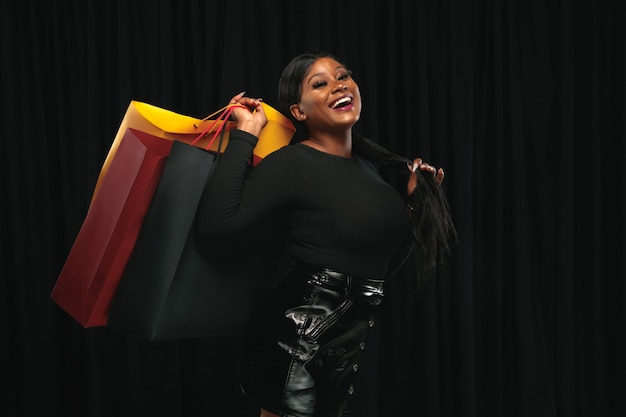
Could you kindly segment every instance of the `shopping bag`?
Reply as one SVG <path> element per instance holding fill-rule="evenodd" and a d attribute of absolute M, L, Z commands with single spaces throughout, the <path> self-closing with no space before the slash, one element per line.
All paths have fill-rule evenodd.
<path fill-rule="evenodd" d="M 221 251 L 211 249 L 198 240 L 195 231 L 197 209 L 206 184 L 217 163 L 217 155 L 175 140 L 165 166 L 159 184 L 117 291 L 114 297 L 109 314 L 109 325 L 150 341 L 236 334 L 243 329 L 256 300 L 270 285 L 269 275 L 259 274 L 253 265 L 237 259 L 247 259 L 242 252 L 237 258 L 226 256 L 226 252 L 237 255 L 232 249 Z"/>
<path fill-rule="evenodd" d="M 159 138 L 144 132 L 127 129 L 119 144 L 119 148 L 110 164 L 107 176 L 102 181 L 100 191 L 91 204 L 54 287 L 50 297 L 72 317 L 85 328 L 106 325 L 108 312 L 111 300 L 140 230 L 142 223 L 159 180 L 166 158 L 172 146 L 172 141 Z"/>
<path fill-rule="evenodd" d="M 176 140 L 202 148 L 217 152 L 218 146 L 222 152 L 228 145 L 229 131 L 237 125 L 233 121 L 220 119 L 220 116 L 224 114 L 227 106 L 202 119 L 184 115 L 143 102 L 132 100 L 129 105 L 120 125 L 98 177 L 94 191 L 94 198 L 98 191 L 100 185 L 117 150 L 122 137 L 128 128 L 142 131 L 158 137 L 173 141 Z M 257 144 L 254 149 L 251 162 L 254 166 L 270 153 L 283 146 L 288 145 L 295 132 L 295 128 L 292 122 L 278 111 L 266 103 L 260 103 L 269 121 L 261 132 Z M 211 142 L 213 133 L 224 130 L 221 144 L 216 141 Z M 200 133 L 202 138 L 198 140 Z"/>
<path fill-rule="evenodd" d="M 103 326 L 107 324 L 110 304 L 137 237 L 175 136 L 165 137 L 165 131 L 157 132 L 158 136 L 130 127 L 146 128 L 140 124 L 136 112 L 130 110 L 114 142 L 98 179 L 88 212 L 51 294 L 51 298 L 84 327 Z M 200 126 L 201 130 L 185 136 L 185 141 L 195 146 L 217 150 L 220 145 L 224 146 L 225 138 L 228 134 L 228 118 L 233 106 L 229 105 L 207 119 L 208 123 Z M 172 121 L 180 121 L 180 116 L 148 105 L 153 112 L 148 116 L 169 115 Z M 162 124 L 172 130 L 178 130 L 171 122 Z M 269 122 L 261 134 L 268 128 L 273 130 Z M 279 142 L 274 142 L 276 147 L 280 147 Z M 124 135 L 120 136 L 123 127 Z"/>

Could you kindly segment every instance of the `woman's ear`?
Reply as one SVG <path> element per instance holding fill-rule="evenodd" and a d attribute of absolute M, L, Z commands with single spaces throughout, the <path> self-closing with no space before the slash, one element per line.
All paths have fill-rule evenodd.
<path fill-rule="evenodd" d="M 306 116 L 302 109 L 298 104 L 292 104 L 290 107 L 290 111 L 292 115 L 296 120 L 300 121 L 304 121 L 306 118 Z"/>

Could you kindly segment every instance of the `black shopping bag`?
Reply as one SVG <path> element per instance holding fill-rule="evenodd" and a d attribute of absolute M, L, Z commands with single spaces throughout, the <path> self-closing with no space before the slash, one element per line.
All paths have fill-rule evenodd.
<path fill-rule="evenodd" d="M 215 250 L 215 242 L 212 250 L 197 240 L 195 231 L 196 213 L 205 185 L 218 162 L 216 154 L 175 140 L 168 157 L 154 197 L 110 308 L 108 324 L 150 341 L 158 340 L 233 335 L 242 331 L 257 300 L 270 285 L 266 276 L 255 271 L 255 263 L 245 263 L 245 256 L 232 249 L 221 251 Z"/>

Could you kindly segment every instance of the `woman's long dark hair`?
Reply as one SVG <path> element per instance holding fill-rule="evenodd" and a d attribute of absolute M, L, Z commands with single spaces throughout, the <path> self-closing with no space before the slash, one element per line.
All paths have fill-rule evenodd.
<path fill-rule="evenodd" d="M 411 221 L 413 241 L 412 252 L 414 254 L 418 288 L 418 293 L 422 289 L 425 282 L 429 277 L 433 276 L 451 250 L 451 246 L 457 239 L 456 229 L 451 217 L 448 202 L 441 186 L 436 180 L 434 175 L 417 169 L 418 185 L 407 199 L 407 204 L 411 209 Z M 342 62 L 331 54 L 323 52 L 309 52 L 293 58 L 285 68 L 281 76 L 278 89 L 278 97 L 284 111 L 291 116 L 290 106 L 299 102 L 302 92 L 302 81 L 315 61 L 320 58 L 327 57 Z M 367 138 L 353 134 L 353 152 L 358 155 L 378 165 L 385 166 L 409 174 L 413 161 L 395 153 Z M 401 261 L 406 262 L 411 254 Z"/>
<path fill-rule="evenodd" d="M 407 197 L 407 205 L 411 211 L 411 226 L 414 243 L 414 256 L 417 280 L 417 289 L 419 293 L 427 279 L 435 274 L 438 268 L 450 253 L 453 245 L 457 240 L 457 232 L 451 216 L 448 202 L 442 187 L 437 181 L 434 174 L 417 169 L 416 173 L 418 177 L 417 188 Z M 353 152 L 358 155 L 375 163 L 403 172 L 410 173 L 408 167 L 413 165 L 413 161 L 403 156 L 399 155 L 376 143 L 359 135 L 353 135 Z"/>

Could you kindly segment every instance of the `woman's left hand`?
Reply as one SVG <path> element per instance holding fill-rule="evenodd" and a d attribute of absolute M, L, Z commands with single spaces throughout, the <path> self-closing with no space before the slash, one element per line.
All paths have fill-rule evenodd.
<path fill-rule="evenodd" d="M 413 160 L 413 164 L 408 164 L 408 168 L 411 172 L 408 181 L 407 186 L 407 190 L 408 196 L 414 191 L 418 184 L 418 177 L 416 172 L 418 169 L 432 174 L 438 184 L 442 183 L 445 175 L 442 168 L 437 169 L 433 166 L 425 162 L 421 158 L 417 158 Z"/>

